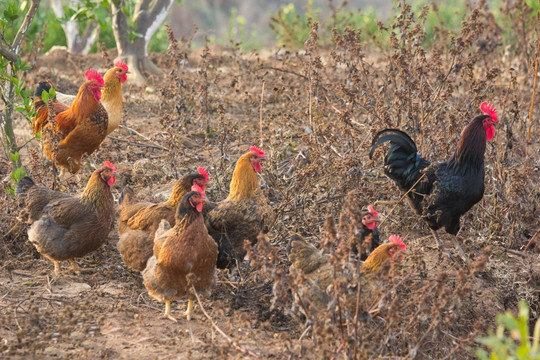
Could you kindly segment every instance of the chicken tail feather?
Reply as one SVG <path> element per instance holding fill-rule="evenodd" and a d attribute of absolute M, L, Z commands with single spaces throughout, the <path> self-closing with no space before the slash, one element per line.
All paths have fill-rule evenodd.
<path fill-rule="evenodd" d="M 327 258 L 316 248 L 312 245 L 308 243 L 301 237 L 295 234 L 291 238 L 289 246 L 290 250 L 289 259 L 294 267 L 302 272 L 302 273 L 307 274 L 316 270 L 323 264 L 327 262 Z"/>
<path fill-rule="evenodd" d="M 136 200 L 135 194 L 134 190 L 130 187 L 129 186 L 125 186 L 121 193 L 121 194 L 118 200 L 118 204 L 121 205 L 126 205 L 134 203 Z"/>
<path fill-rule="evenodd" d="M 401 149 L 410 154 L 414 154 L 417 152 L 417 148 L 414 142 L 409 135 L 402 131 L 397 129 L 386 129 L 377 133 L 372 143 L 372 146 L 369 155 L 370 160 L 377 147 L 389 141 L 393 144 L 398 145 Z"/>

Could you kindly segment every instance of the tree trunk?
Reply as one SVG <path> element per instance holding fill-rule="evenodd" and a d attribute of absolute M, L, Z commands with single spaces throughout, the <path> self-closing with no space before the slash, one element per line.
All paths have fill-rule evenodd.
<path fill-rule="evenodd" d="M 77 21 L 68 21 L 61 25 L 65 33 L 68 52 L 72 54 L 78 54 L 87 55 L 97 38 L 97 28 L 98 22 L 96 21 L 89 22 L 83 34 L 79 34 L 79 25 Z M 51 0 L 51 4 L 54 12 L 57 18 L 62 18 L 64 15 L 63 4 L 63 0 Z M 68 7 L 75 9 L 77 4 L 79 3 L 79 0 L 68 0 Z"/>
<path fill-rule="evenodd" d="M 162 74 L 162 70 L 155 65 L 149 58 L 147 53 L 147 49 L 150 39 L 165 19 L 174 0 L 157 0 L 152 5 L 152 0 L 138 0 L 134 12 L 133 24 L 136 24 L 136 32 L 143 35 L 138 37 L 132 42 L 125 36 L 134 30 L 128 23 L 126 15 L 121 10 L 124 0 L 112 1 L 113 21 L 113 30 L 117 45 L 118 53 L 118 60 L 124 61 L 129 67 L 130 73 L 129 80 L 135 84 L 141 85 L 145 83 L 147 76 L 158 76 Z"/>
<path fill-rule="evenodd" d="M 15 160 L 9 155 L 17 153 L 20 150 L 17 144 L 13 128 L 13 114 L 15 107 L 16 96 L 15 89 L 15 82 L 8 78 L 0 83 L 1 98 L 5 105 L 4 111 L 0 115 L 0 123 L 2 131 L 2 137 L 1 141 L 3 149 L 6 154 L 7 159 L 10 160 L 13 171 L 21 166 L 21 160 L 19 155 Z M 5 66 L 5 74 L 9 77 L 17 77 L 18 75 L 13 66 L 13 63 L 17 62 L 20 49 L 25 35 L 39 7 L 40 0 L 32 0 L 31 4 L 22 24 L 19 29 L 12 44 L 7 43 L 7 41 L 0 42 L 0 54 L 12 63 Z M 3 46 L 5 42 L 7 46 Z"/>
<path fill-rule="evenodd" d="M 4 135 L 2 139 L 3 143 L 3 147 L 7 159 L 10 159 L 15 169 L 21 166 L 20 155 L 14 162 L 10 155 L 18 152 L 19 150 L 14 132 L 12 119 L 13 117 L 15 94 L 14 83 L 10 81 L 6 81 L 4 91 L 5 89 L 5 97 L 7 101 L 4 112 L 1 119 Z M 7 68 L 6 75 L 10 76 L 14 76 L 13 68 L 10 63 Z"/>

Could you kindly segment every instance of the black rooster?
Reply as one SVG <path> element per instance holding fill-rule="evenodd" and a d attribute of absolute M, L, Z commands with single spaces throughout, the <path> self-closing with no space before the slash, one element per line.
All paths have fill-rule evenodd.
<path fill-rule="evenodd" d="M 410 204 L 417 214 L 422 216 L 430 227 L 440 249 L 441 243 L 436 231 L 443 227 L 449 233 L 456 236 L 456 244 L 462 256 L 467 259 L 457 238 L 457 234 L 460 228 L 460 217 L 483 197 L 484 189 L 484 155 L 486 147 L 486 141 L 493 138 L 495 130 L 493 125 L 497 120 L 497 114 L 492 104 L 482 103 L 481 108 L 485 115 L 475 117 L 463 130 L 454 154 L 446 162 L 432 163 L 422 158 L 418 152 L 415 143 L 406 133 L 396 129 L 386 129 L 379 132 L 374 138 L 369 156 L 371 158 L 376 148 L 389 141 L 391 145 L 384 159 L 384 173 L 397 184 L 401 191 L 408 192 L 407 196 Z"/>

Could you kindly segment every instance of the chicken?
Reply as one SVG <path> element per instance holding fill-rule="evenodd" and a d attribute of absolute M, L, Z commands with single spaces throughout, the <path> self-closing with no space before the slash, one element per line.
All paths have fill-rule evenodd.
<path fill-rule="evenodd" d="M 227 268 L 243 260 L 246 254 L 244 247 L 244 240 L 248 240 L 253 246 L 257 241 L 257 237 L 261 232 L 267 233 L 275 218 L 274 212 L 259 188 L 257 174 L 261 169 L 261 161 L 265 159 L 265 153 L 253 145 L 250 150 L 239 158 L 232 176 L 229 195 L 226 199 L 218 203 L 205 217 L 205 223 L 210 234 L 218 244 L 219 252 L 217 263 L 217 267 L 221 269 Z"/>
<path fill-rule="evenodd" d="M 179 202 L 183 195 L 191 191 L 199 191 L 204 198 L 204 192 L 206 185 L 209 181 L 209 177 L 205 168 L 199 167 L 197 173 L 190 174 L 183 177 L 175 183 L 172 193 L 168 201 L 161 203 L 155 204 L 147 202 L 135 202 L 134 195 L 132 188 L 125 187 L 119 200 L 119 211 L 120 215 L 118 225 L 119 241 L 117 246 L 120 253 L 125 264 L 130 268 L 137 271 L 142 271 L 146 266 L 147 261 L 152 255 L 155 233 L 161 221 L 166 220 L 171 226 L 175 226 L 175 213 Z"/>
<path fill-rule="evenodd" d="M 354 238 L 356 242 L 353 247 L 353 252 L 356 254 L 360 254 L 360 260 L 366 260 L 369 254 L 380 245 L 379 231 L 377 226 L 380 221 L 377 211 L 370 204 L 367 207 L 361 210 L 362 220 L 362 227 L 356 231 L 358 232 Z"/>
<path fill-rule="evenodd" d="M 105 138 L 108 125 L 108 115 L 100 101 L 102 88 L 104 84 L 103 78 L 97 71 L 90 69 L 85 74 L 87 81 L 80 87 L 76 98 L 71 106 L 67 106 L 53 99 L 53 107 L 56 113 L 55 119 L 49 119 L 49 107 L 41 98 L 43 90 L 49 91 L 51 87 L 48 83 L 40 82 L 35 94 L 37 98 L 34 102 L 34 107 L 37 113 L 32 121 L 35 133 L 43 132 L 43 152 L 55 165 L 74 174 L 79 170 L 82 157 L 85 153 L 89 155 L 93 153 Z"/>
<path fill-rule="evenodd" d="M 330 302 L 331 298 L 327 290 L 334 282 L 334 273 L 335 269 L 334 265 L 330 263 L 330 256 L 317 249 L 312 245 L 308 243 L 298 235 L 295 235 L 291 238 L 289 259 L 291 263 L 290 272 L 294 274 L 301 273 L 306 280 L 304 288 L 302 285 L 297 300 L 303 304 L 307 300 L 319 308 L 324 308 Z M 407 248 L 400 237 L 395 235 L 390 235 L 388 243 L 381 244 L 374 250 L 360 266 L 360 272 L 364 278 L 369 280 L 369 276 L 380 269 L 387 260 L 393 259 L 398 252 Z M 346 263 L 344 269 L 338 269 L 340 277 L 346 273 L 353 274 L 356 270 L 353 263 Z M 350 299 L 348 303 L 349 308 L 353 308 L 356 304 L 356 291 L 351 291 L 349 295 Z"/>
<path fill-rule="evenodd" d="M 143 282 L 149 294 L 157 300 L 165 303 L 165 311 L 164 316 L 176 322 L 175 318 L 171 314 L 171 299 L 188 295 L 188 305 L 186 313 L 187 319 L 191 321 L 191 313 L 194 297 L 189 291 L 192 285 L 197 292 L 202 291 L 209 291 L 216 282 L 216 262 L 218 250 L 215 242 L 209 235 L 204 223 L 202 212 L 204 201 L 200 193 L 192 191 L 186 194 L 181 198 L 175 214 L 175 226 L 171 229 L 166 220 L 162 220 L 156 233 L 153 255 L 149 260 L 143 273 Z"/>
<path fill-rule="evenodd" d="M 497 114 L 492 104 L 482 103 L 481 108 L 485 115 L 476 116 L 464 129 L 454 154 L 445 162 L 433 163 L 422 158 L 418 152 L 415 143 L 406 133 L 396 129 L 387 129 L 380 132 L 374 138 L 369 156 L 372 157 L 375 149 L 388 141 L 391 145 L 384 159 L 384 170 L 386 175 L 393 180 L 402 192 L 407 192 L 408 201 L 414 211 L 426 221 L 440 249 L 442 245 L 436 231 L 444 227 L 447 232 L 455 236 L 456 246 L 465 260 L 467 259 L 458 239 L 457 235 L 460 228 L 460 217 L 482 199 L 484 191 L 484 155 L 486 147 L 486 140 L 491 140 L 495 132 L 493 124 L 497 122 Z"/>
<path fill-rule="evenodd" d="M 104 87 L 101 102 L 107 112 L 109 120 L 107 131 L 107 136 L 118 127 L 122 119 L 122 107 L 123 103 L 122 90 L 122 84 L 127 80 L 128 66 L 124 63 L 119 61 L 114 64 L 115 66 L 106 72 L 104 78 Z M 57 92 L 56 93 L 57 100 L 67 105 L 71 105 L 75 98 L 73 95 L 68 95 Z"/>
<path fill-rule="evenodd" d="M 76 197 L 49 190 L 34 184 L 30 178 L 25 177 L 17 184 L 16 193 L 21 199 L 29 214 L 29 221 L 31 225 L 28 231 L 28 237 L 30 241 L 42 255 L 54 262 L 56 276 L 60 276 L 60 261 L 70 260 L 73 271 L 79 271 L 74 258 L 82 257 L 98 248 L 103 244 L 114 224 L 114 200 L 111 192 L 111 188 L 115 182 L 116 168 L 108 161 L 93 173 L 83 193 Z"/>

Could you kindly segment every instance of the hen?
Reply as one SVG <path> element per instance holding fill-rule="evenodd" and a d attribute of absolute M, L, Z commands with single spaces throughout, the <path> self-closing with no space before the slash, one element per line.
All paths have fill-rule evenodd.
<path fill-rule="evenodd" d="M 49 190 L 43 187 L 35 185 L 31 178 L 25 177 L 17 184 L 16 192 L 29 215 L 28 220 L 31 225 L 28 231 L 28 238 L 41 254 L 54 262 L 55 274 L 60 277 L 60 261 L 70 260 L 73 271 L 79 271 L 73 258 L 81 257 L 99 248 L 107 238 L 114 222 L 114 200 L 110 188 L 115 182 L 116 168 L 108 161 L 93 173 L 83 193 L 76 197 Z"/>
<path fill-rule="evenodd" d="M 210 234 L 218 244 L 219 252 L 217 263 L 217 267 L 221 269 L 227 268 L 243 260 L 246 254 L 243 241 L 248 240 L 252 245 L 256 243 L 259 232 L 267 233 L 275 217 L 274 212 L 259 188 L 257 174 L 261 169 L 261 161 L 265 159 L 265 153 L 253 145 L 250 150 L 239 158 L 232 176 L 229 195 L 226 199 L 218 203 L 205 217 L 205 223 Z"/>
<path fill-rule="evenodd" d="M 308 301 L 321 309 L 325 307 L 329 302 L 332 299 L 327 290 L 334 282 L 334 274 L 336 270 L 335 266 L 329 262 L 330 256 L 317 249 L 312 245 L 308 243 L 298 235 L 294 235 L 291 239 L 289 259 L 291 263 L 290 270 L 292 274 L 301 273 L 306 280 L 305 284 L 298 295 L 301 303 Z M 360 266 L 360 272 L 366 280 L 370 274 L 378 271 L 387 260 L 393 259 L 398 252 L 407 248 L 400 237 L 392 234 L 389 238 L 390 242 L 379 245 L 367 258 Z M 353 308 L 356 304 L 356 291 L 351 291 L 347 303 L 349 308 Z M 339 276 L 342 276 L 344 271 L 352 274 L 357 271 L 352 263 L 346 263 L 345 269 L 341 269 Z"/>
<path fill-rule="evenodd" d="M 193 302 L 193 295 L 188 292 L 192 285 L 198 291 L 207 291 L 216 283 L 216 262 L 218 249 L 216 243 L 209 235 L 204 223 L 203 217 L 201 213 L 204 201 L 200 193 L 192 191 L 184 195 L 181 199 L 175 215 L 176 225 L 171 229 L 166 220 L 162 220 L 156 235 L 153 252 L 143 273 L 143 282 L 150 295 L 159 301 L 165 302 L 165 316 L 174 321 L 177 321 L 171 314 L 171 299 L 188 295 L 188 306 L 185 314 L 190 321 Z"/>
<path fill-rule="evenodd" d="M 361 214 L 362 218 L 361 222 L 362 224 L 361 228 L 357 230 L 358 234 L 352 239 L 356 242 L 352 248 L 354 253 L 359 255 L 360 260 L 366 260 L 371 252 L 380 245 L 379 231 L 377 226 L 380 221 L 377 211 L 369 204 L 367 207 L 361 210 Z"/>
<path fill-rule="evenodd" d="M 204 196 L 204 191 L 209 180 L 208 174 L 203 167 L 199 167 L 197 173 L 190 174 L 183 177 L 175 183 L 172 193 L 168 201 L 162 203 L 154 204 L 146 202 L 135 202 L 134 195 L 132 188 L 125 187 L 119 200 L 119 211 L 120 215 L 118 225 L 119 241 L 117 246 L 123 260 L 128 267 L 137 271 L 142 271 L 146 266 L 147 261 L 152 255 L 155 233 L 161 221 L 166 220 L 171 226 L 175 226 L 175 215 L 176 209 L 181 198 L 190 191 L 198 191 Z"/>
<path fill-rule="evenodd" d="M 32 120 L 35 133 L 43 132 L 43 152 L 57 166 L 72 173 L 76 173 L 80 168 L 81 158 L 85 153 L 89 155 L 93 153 L 105 138 L 108 125 L 108 115 L 100 101 L 101 92 L 104 82 L 100 74 L 94 70 L 88 70 L 85 74 L 87 81 L 80 87 L 77 95 L 71 106 L 64 105 L 54 98 L 52 106 L 56 114 L 55 119 L 49 119 L 49 106 L 41 98 L 43 90 L 48 91 L 52 88 L 48 83 L 40 82 L 36 91 L 34 105 L 37 114 Z M 55 143 L 58 138 L 58 144 Z"/>
<path fill-rule="evenodd" d="M 122 89 L 122 84 L 127 80 L 128 66 L 124 63 L 119 61 L 114 64 L 115 66 L 107 71 L 104 76 L 104 83 L 103 94 L 101 100 L 103 106 L 107 112 L 109 121 L 107 131 L 107 136 L 118 127 L 122 119 L 122 108 L 123 104 Z M 56 92 L 56 96 L 58 101 L 67 105 L 71 105 L 75 98 L 75 96 Z"/>
<path fill-rule="evenodd" d="M 384 159 L 384 170 L 386 175 L 396 183 L 400 190 L 407 193 L 409 203 L 416 213 L 422 217 L 428 224 L 440 249 L 441 242 L 436 231 L 444 227 L 446 231 L 456 237 L 456 245 L 462 256 L 467 259 L 458 239 L 457 235 L 460 228 L 460 217 L 464 214 L 474 205 L 482 199 L 484 191 L 484 155 L 486 147 L 486 140 L 491 140 L 495 132 L 493 124 L 497 122 L 497 114 L 492 104 L 482 103 L 481 108 L 485 115 L 476 116 L 463 130 L 454 154 L 445 162 L 433 163 L 421 157 L 412 139 L 405 133 L 396 129 L 386 129 L 378 133 L 374 139 L 369 156 L 371 158 L 377 147 L 389 141 L 391 145 Z"/>

